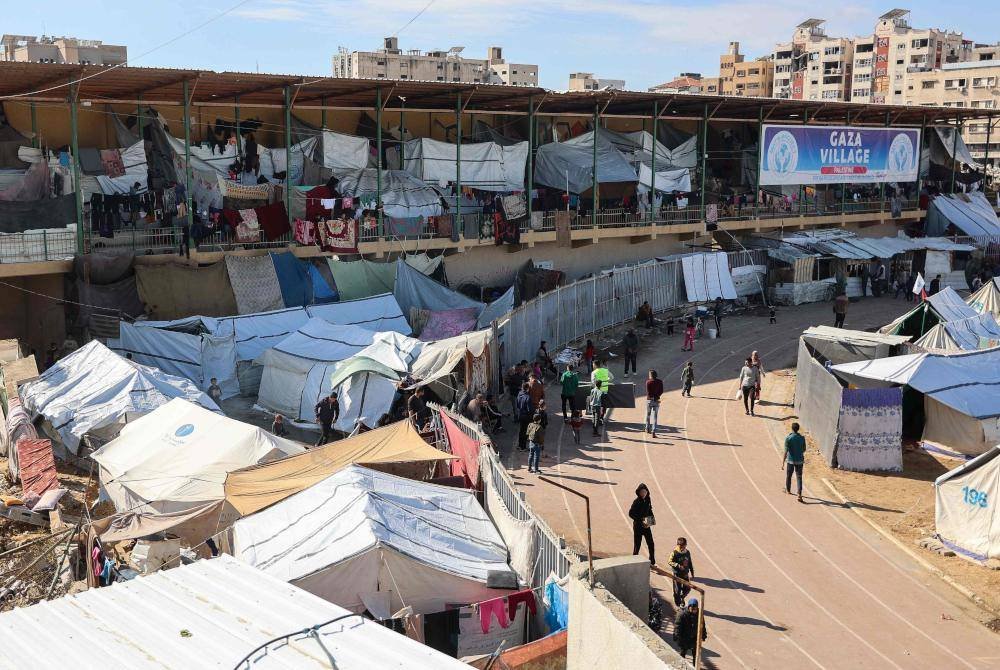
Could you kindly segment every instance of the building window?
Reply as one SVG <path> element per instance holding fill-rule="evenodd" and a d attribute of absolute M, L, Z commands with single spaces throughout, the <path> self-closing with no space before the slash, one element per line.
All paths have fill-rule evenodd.
<path fill-rule="evenodd" d="M 841 49 L 838 45 L 837 47 L 826 47 L 824 50 L 824 55 L 837 55 L 841 53 Z"/>
<path fill-rule="evenodd" d="M 994 87 L 996 84 L 996 77 L 980 77 L 978 78 L 973 78 L 972 83 L 973 87 L 979 88 L 980 87 Z"/>
<path fill-rule="evenodd" d="M 829 91 L 824 91 L 822 94 L 823 99 L 840 99 L 840 92 L 836 90 L 831 90 Z"/>
<path fill-rule="evenodd" d="M 923 81 L 922 84 L 922 89 L 931 89 L 935 88 L 937 82 L 933 80 L 929 81 Z"/>
<path fill-rule="evenodd" d="M 408 77 L 408 75 L 404 74 L 400 74 L 400 79 L 402 80 L 406 80 Z"/>
<path fill-rule="evenodd" d="M 961 89 L 966 87 L 966 79 L 946 79 L 944 85 L 944 89 Z"/>
<path fill-rule="evenodd" d="M 924 38 L 925 39 L 915 39 L 911 41 L 911 48 L 916 49 L 925 48 L 929 45 L 928 39 Z"/>
<path fill-rule="evenodd" d="M 902 90 L 895 90 L 893 95 L 900 96 L 902 95 Z"/>
<path fill-rule="evenodd" d="M 867 89 L 860 88 L 862 89 L 854 89 L 852 92 L 852 97 L 865 97 L 871 92 Z"/>

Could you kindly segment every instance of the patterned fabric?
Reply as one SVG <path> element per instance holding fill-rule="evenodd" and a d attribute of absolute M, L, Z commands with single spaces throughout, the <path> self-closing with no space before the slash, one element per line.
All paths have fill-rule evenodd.
<path fill-rule="evenodd" d="M 471 380 L 467 386 L 471 393 L 480 392 L 485 392 L 490 388 L 489 381 L 490 358 L 488 352 L 488 348 L 484 348 L 483 353 L 478 357 L 474 357 L 467 351 L 467 362 L 469 370 L 468 379 Z"/>
<path fill-rule="evenodd" d="M 125 175 L 125 168 L 119 149 L 111 149 L 109 150 L 100 150 L 102 164 L 104 168 L 105 175 L 112 178 L 117 177 L 121 177 Z"/>
<path fill-rule="evenodd" d="M 245 210 L 239 210 L 240 222 L 236 227 L 236 238 L 238 243 L 254 243 L 260 241 L 260 230 L 255 209 L 247 209 Z"/>
<path fill-rule="evenodd" d="M 316 245 L 318 240 L 316 226 L 313 222 L 301 219 L 296 219 L 294 223 L 294 237 L 297 242 L 306 246 Z"/>
<path fill-rule="evenodd" d="M 266 255 L 253 257 L 226 255 L 225 261 L 236 301 L 238 314 L 248 314 L 283 309 L 284 303 L 275 269 L 270 257 Z"/>
<path fill-rule="evenodd" d="M 422 329 L 419 339 L 423 341 L 433 341 L 453 337 L 469 331 L 475 329 L 478 309 L 474 307 L 435 311 L 431 311 L 426 326 Z"/>
<path fill-rule="evenodd" d="M 324 251 L 332 253 L 357 253 L 359 223 L 352 219 L 332 219 L 317 224 L 320 247 Z"/>
<path fill-rule="evenodd" d="M 902 471 L 902 388 L 880 388 L 876 389 L 845 389 L 842 394 L 836 456 L 838 466 L 843 469 L 858 471 Z"/>
<path fill-rule="evenodd" d="M 273 192 L 273 186 L 271 183 L 249 186 L 245 186 L 233 181 L 227 180 L 220 176 L 219 178 L 219 188 L 224 196 L 235 199 L 258 200 L 265 200 L 269 201 Z"/>

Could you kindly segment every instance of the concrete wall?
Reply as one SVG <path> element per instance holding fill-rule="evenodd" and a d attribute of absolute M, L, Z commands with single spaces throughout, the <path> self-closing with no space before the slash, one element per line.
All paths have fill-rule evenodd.
<path fill-rule="evenodd" d="M 647 625 L 649 576 L 648 560 L 629 556 L 621 558 L 601 559 L 594 562 L 595 578 L 607 582 L 607 586 L 599 580 L 593 589 L 588 585 L 588 564 L 582 563 L 573 567 L 569 583 L 569 624 L 567 640 L 567 670 L 578 670 L 594 668 L 626 668 L 692 670 L 692 666 Z M 620 594 L 624 601 L 615 595 L 612 590 Z M 639 611 L 640 617 L 633 612 L 633 608 Z"/>
<path fill-rule="evenodd" d="M 34 349 L 38 354 L 40 360 L 44 359 L 44 353 L 50 343 L 54 342 L 61 348 L 66 336 L 65 306 L 55 301 L 64 298 L 63 274 L 2 279 L 11 286 L 0 286 L 0 339 L 19 339 L 27 350 Z M 54 300 L 43 296 L 51 296 Z"/>

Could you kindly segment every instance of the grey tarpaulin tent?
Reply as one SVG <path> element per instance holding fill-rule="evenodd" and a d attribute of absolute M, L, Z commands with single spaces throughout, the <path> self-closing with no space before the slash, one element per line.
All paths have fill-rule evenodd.
<path fill-rule="evenodd" d="M 940 323 L 932 328 L 922 337 L 913 344 L 928 350 L 956 351 L 984 349 L 1000 345 L 1000 327 L 991 313 L 986 313 L 959 320 Z"/>

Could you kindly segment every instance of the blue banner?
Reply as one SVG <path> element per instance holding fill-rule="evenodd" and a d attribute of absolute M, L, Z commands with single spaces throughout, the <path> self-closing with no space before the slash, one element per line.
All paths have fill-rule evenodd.
<path fill-rule="evenodd" d="M 844 126 L 809 126 L 765 125 L 763 129 L 760 185 L 800 185 L 830 183 L 850 183 L 913 182 L 917 180 L 920 154 L 920 131 L 916 129 L 877 128 Z"/>

